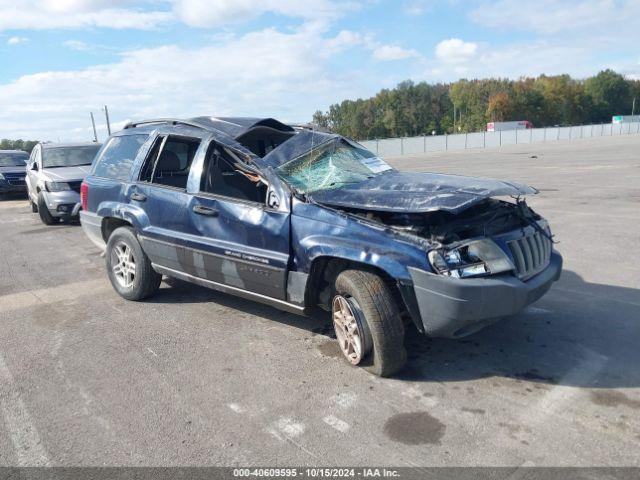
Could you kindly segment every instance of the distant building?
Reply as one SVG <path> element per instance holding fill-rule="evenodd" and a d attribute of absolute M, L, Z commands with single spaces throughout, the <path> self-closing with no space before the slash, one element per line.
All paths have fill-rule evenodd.
<path fill-rule="evenodd" d="M 509 130 L 529 129 L 533 128 L 533 124 L 526 120 L 521 121 L 495 122 L 487 122 L 487 131 L 489 132 Z"/>
<path fill-rule="evenodd" d="M 640 115 L 618 115 L 612 117 L 612 123 L 614 124 L 629 123 L 636 122 L 640 122 Z"/>

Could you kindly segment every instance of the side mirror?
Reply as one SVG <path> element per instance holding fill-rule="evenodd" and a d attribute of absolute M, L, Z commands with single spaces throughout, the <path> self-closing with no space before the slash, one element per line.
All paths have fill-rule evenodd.
<path fill-rule="evenodd" d="M 274 191 L 270 190 L 268 194 L 267 202 L 267 206 L 270 208 L 277 209 L 280 205 L 280 201 L 277 195 Z"/>

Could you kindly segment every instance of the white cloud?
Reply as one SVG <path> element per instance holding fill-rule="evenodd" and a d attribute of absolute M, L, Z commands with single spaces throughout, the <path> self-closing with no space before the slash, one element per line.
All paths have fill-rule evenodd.
<path fill-rule="evenodd" d="M 169 10 L 148 10 L 143 7 L 154 6 L 158 2 L 140 1 L 136 2 L 124 0 L 24 0 L 17 1 L 10 0 L 0 0 L 0 30 L 38 30 L 58 28 L 76 28 L 99 27 L 122 29 L 126 28 L 139 29 L 150 29 L 173 20 Z"/>
<path fill-rule="evenodd" d="M 403 5 L 403 10 L 407 15 L 416 16 L 424 15 L 428 11 L 432 8 L 433 4 L 432 0 L 412 0 L 406 1 Z"/>
<path fill-rule="evenodd" d="M 381 45 L 373 50 L 373 54 L 374 58 L 384 61 L 389 61 L 420 57 L 419 53 L 414 50 L 410 50 L 394 45 Z"/>
<path fill-rule="evenodd" d="M 500 45 L 479 44 L 474 55 L 461 62 L 452 62 L 437 58 L 421 76 L 432 81 L 455 81 L 462 77 L 471 78 L 517 78 L 523 76 L 537 76 L 541 74 L 553 75 L 568 73 L 577 78 L 582 78 L 592 75 L 601 69 L 612 68 L 632 78 L 640 75 L 640 64 L 637 59 L 637 54 L 630 60 L 613 63 L 604 60 L 587 44 L 578 45 L 562 44 L 544 40 L 536 40 L 531 42 Z"/>
<path fill-rule="evenodd" d="M 91 133 L 88 111 L 98 112 L 101 105 L 108 104 L 113 121 L 164 116 L 185 117 L 200 115 L 274 115 L 290 121 L 307 120 L 313 111 L 336 101 L 336 92 L 345 97 L 357 95 L 354 89 L 363 87 L 356 80 L 356 72 L 339 73 L 327 66 L 336 49 L 330 45 L 336 38 L 327 37 L 313 29 L 300 28 L 290 34 L 268 29 L 230 38 L 198 49 L 187 49 L 172 45 L 126 52 L 120 62 L 71 71 L 52 71 L 23 76 L 10 83 L 0 86 L 0 122 L 3 126 L 3 134 L 10 138 L 63 139 L 90 139 Z"/>
<path fill-rule="evenodd" d="M 78 51 L 88 51 L 90 48 L 85 42 L 77 40 L 68 40 L 63 42 L 63 46 L 67 47 L 67 48 Z"/>
<path fill-rule="evenodd" d="M 329 53 L 334 53 L 349 48 L 360 46 L 371 52 L 374 59 L 381 61 L 387 61 L 402 60 L 412 58 L 421 58 L 420 53 L 412 49 L 406 49 L 397 45 L 384 44 L 378 41 L 370 34 L 364 34 L 348 30 L 342 30 L 333 38 L 327 41 L 325 45 Z"/>
<path fill-rule="evenodd" d="M 261 15 L 268 12 L 308 20 L 318 20 L 322 21 L 339 17 L 346 11 L 351 10 L 358 6 L 355 2 L 346 1 L 337 3 L 331 0 L 308 0 L 304 1 L 298 0 L 174 0 L 173 10 L 180 19 L 189 26 L 198 27 L 214 27 L 229 23 L 247 20 Z"/>
<path fill-rule="evenodd" d="M 554 34 L 566 32 L 574 33 L 579 30 L 588 35 L 594 33 L 593 28 L 602 33 L 608 32 L 615 35 L 622 29 L 627 32 L 637 32 L 637 19 L 640 15 L 640 3 L 636 0 L 493 0 L 485 1 L 470 13 L 471 19 L 482 26 L 512 30 L 526 30 L 544 34 Z"/>
<path fill-rule="evenodd" d="M 359 4 L 354 1 L 346 1 L 338 3 L 333 0 L 308 0 L 304 2 L 296 0 L 86 0 L 0 0 L 0 30 L 71 28 L 97 27 L 119 29 L 152 29 L 162 25 L 180 21 L 192 27 L 211 28 L 247 20 L 268 13 L 274 13 L 311 22 L 325 23 L 341 16 L 346 12 L 358 8 Z"/>
<path fill-rule="evenodd" d="M 364 44 L 370 42 L 366 37 L 359 33 L 348 30 L 341 30 L 335 37 L 331 39 L 327 42 L 327 47 L 333 50 L 340 50 Z"/>
<path fill-rule="evenodd" d="M 452 64 L 463 63 L 473 58 L 476 54 L 478 50 L 478 44 L 471 42 L 464 42 L 463 40 L 456 38 L 453 38 L 444 40 L 437 44 L 435 51 L 436 57 L 443 62 Z"/>
<path fill-rule="evenodd" d="M 30 40 L 29 39 L 25 37 L 13 36 L 6 41 L 7 45 L 17 45 L 26 43 Z"/>

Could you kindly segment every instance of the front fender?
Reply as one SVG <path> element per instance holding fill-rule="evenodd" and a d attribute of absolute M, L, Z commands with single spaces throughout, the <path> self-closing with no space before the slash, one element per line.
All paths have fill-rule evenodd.
<path fill-rule="evenodd" d="M 47 181 L 51 181 L 49 179 L 45 179 L 41 177 L 37 179 L 36 184 L 36 192 L 42 191 L 45 192 L 47 191 L 46 188 L 45 182 Z"/>
<path fill-rule="evenodd" d="M 362 241 L 351 238 L 319 235 L 305 237 L 300 243 L 300 247 L 305 251 L 308 269 L 318 258 L 329 257 L 349 261 L 373 267 L 383 271 L 392 278 L 398 280 L 410 280 L 410 275 L 408 267 L 417 264 L 421 264 L 421 268 L 424 268 L 417 258 L 411 258 L 411 253 L 396 251 L 389 244 L 385 245 Z"/>
<path fill-rule="evenodd" d="M 310 236 L 301 241 L 301 246 L 306 249 L 309 272 L 313 271 L 315 262 L 324 258 L 346 260 L 360 265 L 373 267 L 384 272 L 387 276 L 395 281 L 405 307 L 418 331 L 423 333 L 424 329 L 421 319 L 413 288 L 413 283 L 409 269 L 411 267 L 420 268 L 424 271 L 430 269 L 426 264 L 426 256 L 420 249 L 399 245 L 397 250 L 393 248 L 393 244 L 385 243 L 366 243 L 343 237 Z M 312 282 L 308 281 L 305 290 L 309 288 Z"/>

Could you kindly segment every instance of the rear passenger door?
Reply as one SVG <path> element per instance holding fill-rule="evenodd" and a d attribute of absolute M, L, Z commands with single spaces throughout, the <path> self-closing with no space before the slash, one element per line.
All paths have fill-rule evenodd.
<path fill-rule="evenodd" d="M 201 142 L 198 138 L 170 135 L 160 135 L 155 140 L 143 164 L 137 181 L 129 191 L 129 203 L 145 211 L 148 224 L 143 228 L 140 239 L 145 251 L 153 263 L 182 272 L 187 270 L 181 261 L 179 250 L 187 242 L 186 238 L 192 233 L 189 210 L 191 197 L 186 191 L 191 166 Z"/>

